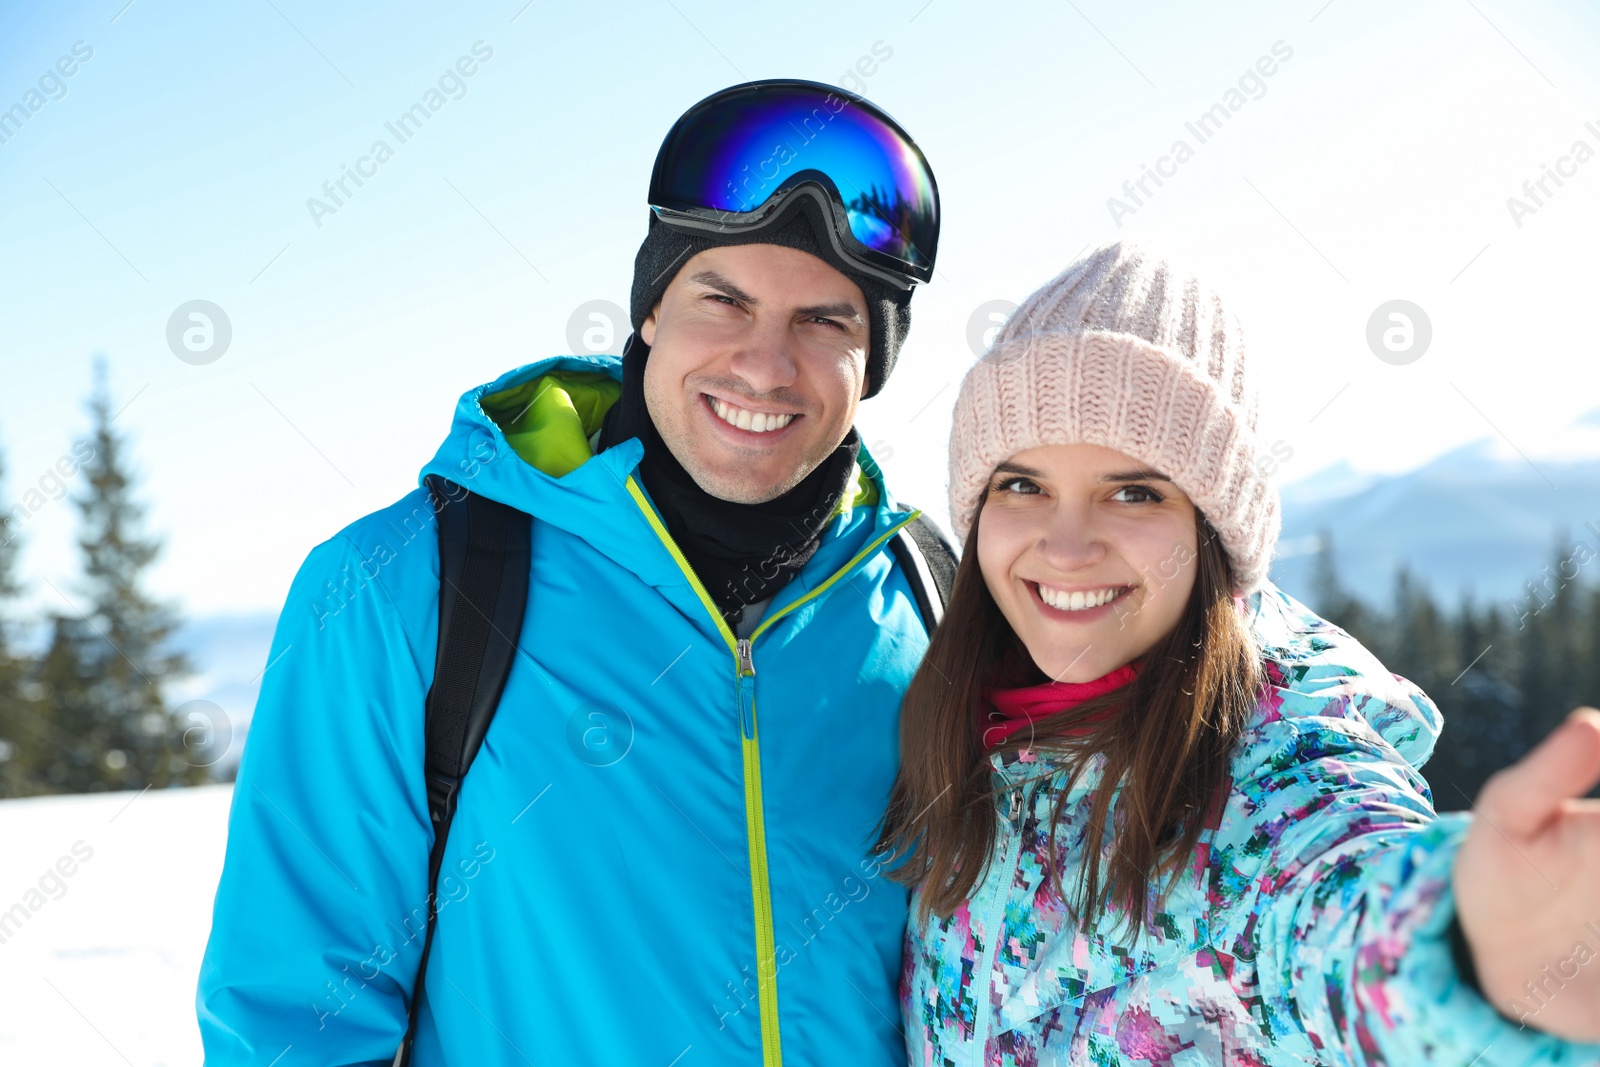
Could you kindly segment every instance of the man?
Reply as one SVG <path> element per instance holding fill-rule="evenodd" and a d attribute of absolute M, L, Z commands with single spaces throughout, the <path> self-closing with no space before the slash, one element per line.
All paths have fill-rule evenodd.
<path fill-rule="evenodd" d="M 872 104 L 810 82 L 765 82 L 724 90 L 687 112 L 664 142 L 650 187 L 651 227 L 636 259 L 630 339 L 623 357 L 558 357 L 520 368 L 462 396 L 449 437 L 422 472 L 532 515 L 529 598 L 512 670 L 445 837 L 433 933 L 408 1054 L 412 1064 L 899 1064 L 904 1056 L 896 994 L 907 899 L 866 852 L 897 764 L 897 705 L 928 641 L 909 578 L 889 543 L 912 516 L 895 505 L 852 425 L 858 402 L 882 389 L 907 330 L 911 286 L 932 274 L 938 197 L 921 151 Z M 431 494 L 421 487 L 314 548 L 293 583 L 276 632 L 230 814 L 228 849 L 196 1002 L 208 1064 L 390 1063 L 406 1031 L 429 914 L 428 855 L 434 837 L 424 779 L 424 709 L 439 647 L 440 559 Z"/>

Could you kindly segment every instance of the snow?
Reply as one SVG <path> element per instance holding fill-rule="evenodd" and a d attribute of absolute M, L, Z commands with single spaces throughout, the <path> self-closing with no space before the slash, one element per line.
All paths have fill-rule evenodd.
<path fill-rule="evenodd" d="M 202 1055 L 193 1005 L 197 975 L 211 923 L 213 894 L 221 871 L 232 785 L 0 801 L 0 923 L 8 912 L 13 919 L 0 932 L 0 1063 L 159 1067 L 201 1063 Z M 29 913 L 25 922 L 13 905 Z"/>

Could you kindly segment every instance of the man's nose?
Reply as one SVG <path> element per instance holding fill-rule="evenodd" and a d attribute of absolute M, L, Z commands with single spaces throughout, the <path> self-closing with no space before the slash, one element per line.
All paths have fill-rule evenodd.
<path fill-rule="evenodd" d="M 795 350 L 795 340 L 786 322 L 758 318 L 737 345 L 729 362 L 729 370 L 746 383 L 753 395 L 762 395 L 773 391 L 792 387 L 798 379 L 798 355 Z"/>

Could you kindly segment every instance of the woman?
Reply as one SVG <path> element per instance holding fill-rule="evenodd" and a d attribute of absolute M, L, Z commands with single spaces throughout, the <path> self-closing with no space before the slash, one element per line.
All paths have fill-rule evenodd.
<path fill-rule="evenodd" d="M 1600 714 L 1585 709 L 1483 791 L 1479 818 L 1435 814 L 1420 768 L 1440 729 L 1436 706 L 1350 638 L 1265 582 L 1280 517 L 1257 435 L 1256 399 L 1236 322 L 1197 280 L 1126 244 L 1099 248 L 1027 300 L 966 379 L 956 406 L 951 455 L 951 517 L 966 546 L 947 613 L 902 704 L 902 764 L 877 845 L 901 860 L 893 876 L 915 887 L 901 996 L 912 1065 L 1600 1063 L 1600 1016 L 1600 931 L 1600 812 L 1576 800 L 1600 778 Z"/>

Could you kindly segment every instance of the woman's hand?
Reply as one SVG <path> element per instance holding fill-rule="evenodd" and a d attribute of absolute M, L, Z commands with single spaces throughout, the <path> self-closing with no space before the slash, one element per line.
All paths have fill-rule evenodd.
<path fill-rule="evenodd" d="M 1600 779 L 1600 711 L 1582 707 L 1522 760 L 1492 776 L 1478 796 L 1473 824 L 1454 864 L 1453 880 L 1460 922 L 1471 949 L 1484 995 L 1501 1013 L 1535 1028 L 1572 1040 L 1600 1041 L 1600 801 L 1581 799 Z"/>

